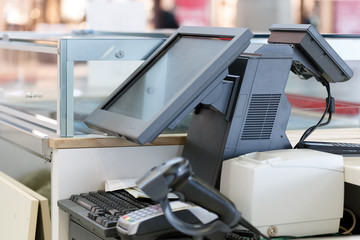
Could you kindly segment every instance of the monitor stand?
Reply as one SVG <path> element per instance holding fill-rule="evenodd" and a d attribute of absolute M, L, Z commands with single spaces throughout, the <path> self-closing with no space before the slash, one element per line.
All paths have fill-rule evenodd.
<path fill-rule="evenodd" d="M 190 161 L 195 174 L 213 186 L 219 187 L 219 183 L 222 161 L 228 159 L 251 152 L 290 148 L 291 145 L 285 133 L 291 110 L 291 106 L 286 97 L 284 91 L 293 60 L 293 51 L 289 45 L 263 45 L 252 54 L 242 54 L 228 69 L 232 84 L 232 91 L 224 91 L 226 96 L 219 97 L 220 105 L 216 102 L 209 104 L 202 103 L 197 106 L 192 117 L 182 155 Z M 223 100 L 227 99 L 226 105 Z"/>

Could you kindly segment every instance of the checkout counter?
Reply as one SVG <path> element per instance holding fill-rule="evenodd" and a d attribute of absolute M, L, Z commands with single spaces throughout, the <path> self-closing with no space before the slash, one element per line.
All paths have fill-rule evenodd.
<path fill-rule="evenodd" d="M 68 239 L 68 214 L 58 208 L 57 201 L 68 197 L 74 193 L 86 192 L 104 188 L 104 180 L 140 177 L 149 169 L 175 156 L 181 156 L 186 140 L 186 135 L 181 133 L 164 134 L 158 137 L 150 144 L 141 145 L 125 139 L 116 137 L 88 128 L 83 121 L 111 92 L 115 88 L 143 63 L 165 40 L 168 36 L 154 35 L 132 36 L 104 35 L 78 36 L 50 36 L 15 33 L 4 34 L 0 42 L 0 54 L 7 57 L 1 58 L 1 64 L 6 66 L 1 74 L 5 87 L 2 92 L 0 112 L 1 134 L 0 149 L 6 149 L 7 154 L 0 163 L 0 169 L 12 177 L 19 179 L 31 172 L 43 169 L 51 170 L 51 239 Z M 308 139 L 310 140 L 360 143 L 359 136 L 360 130 L 356 128 L 318 129 Z M 360 186 L 360 180 L 357 176 L 358 164 L 355 158 L 345 159 L 345 181 Z M 286 134 L 290 144 L 294 147 L 304 130 L 287 129 Z M 316 111 L 308 116 L 318 115 Z M 254 38 L 254 42 L 261 40 Z"/>

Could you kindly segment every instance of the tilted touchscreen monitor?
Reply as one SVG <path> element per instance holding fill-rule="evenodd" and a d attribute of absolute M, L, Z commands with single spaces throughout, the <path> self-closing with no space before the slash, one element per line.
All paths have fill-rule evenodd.
<path fill-rule="evenodd" d="M 168 38 L 151 56 L 92 113 L 85 119 L 85 123 L 93 128 L 123 136 L 135 142 L 142 144 L 151 142 L 166 128 L 212 83 L 219 80 L 218 76 L 224 72 L 227 68 L 249 45 L 252 34 L 249 29 L 241 28 L 188 27 L 181 27 Z"/>

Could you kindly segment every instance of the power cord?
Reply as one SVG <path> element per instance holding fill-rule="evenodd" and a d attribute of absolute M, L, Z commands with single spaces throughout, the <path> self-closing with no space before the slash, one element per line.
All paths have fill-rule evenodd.
<path fill-rule="evenodd" d="M 336 112 L 335 111 L 335 100 L 331 95 L 330 86 L 329 82 L 324 80 L 324 81 L 321 82 L 323 86 L 327 87 L 326 88 L 328 97 L 326 99 L 326 106 L 323 114 L 317 124 L 309 128 L 304 132 L 299 141 L 295 146 L 294 148 L 298 148 L 299 147 L 299 143 L 303 142 L 313 131 L 319 127 L 321 127 L 325 126 L 329 124 L 332 118 L 332 113 Z M 328 114 L 328 118 L 326 122 L 323 123 L 324 117 L 325 119 L 326 114 Z"/>
<path fill-rule="evenodd" d="M 352 226 L 348 229 L 344 228 L 346 227 L 339 226 L 340 230 L 345 231 L 340 234 L 344 235 L 348 235 L 352 234 L 352 232 L 354 229 L 356 225 L 356 217 L 354 213 L 350 210 L 346 208 L 344 208 L 344 211 L 348 213 L 349 213 L 352 218 Z"/>

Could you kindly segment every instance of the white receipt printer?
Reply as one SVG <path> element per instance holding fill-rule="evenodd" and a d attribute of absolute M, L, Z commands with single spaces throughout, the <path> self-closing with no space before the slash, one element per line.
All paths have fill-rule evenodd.
<path fill-rule="evenodd" d="M 220 186 L 220 191 L 234 203 L 244 218 L 250 222 L 263 233 L 269 236 L 308 236 L 338 232 L 340 220 L 343 214 L 344 182 L 343 157 L 338 155 L 307 149 L 286 149 L 271 151 L 250 153 L 223 162 Z"/>

